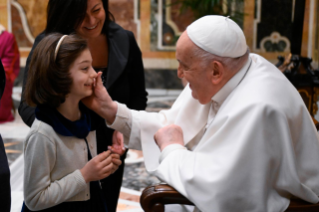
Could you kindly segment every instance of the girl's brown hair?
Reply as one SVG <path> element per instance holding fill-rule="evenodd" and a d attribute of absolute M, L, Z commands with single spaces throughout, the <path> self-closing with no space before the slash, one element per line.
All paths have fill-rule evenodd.
<path fill-rule="evenodd" d="M 34 50 L 31 60 L 29 71 L 24 94 L 25 96 L 26 103 L 31 106 L 40 105 L 44 104 L 55 108 L 65 101 L 65 97 L 70 91 L 72 83 L 72 79 L 69 71 L 70 67 L 76 59 L 84 50 L 88 48 L 86 40 L 77 35 L 70 35 L 65 37 L 58 51 L 57 56 L 55 60 L 55 50 L 58 42 L 63 35 L 58 33 L 48 34 L 44 39 L 42 39 Z"/>

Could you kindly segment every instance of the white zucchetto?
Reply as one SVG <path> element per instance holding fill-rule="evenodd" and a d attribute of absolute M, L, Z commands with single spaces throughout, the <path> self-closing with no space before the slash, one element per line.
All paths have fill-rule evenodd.
<path fill-rule="evenodd" d="M 205 16 L 195 21 L 187 27 L 187 33 L 189 37 L 197 46 L 206 51 L 218 56 L 236 58 L 241 56 L 245 54 L 247 50 L 247 46 L 245 36 L 241 28 L 233 21 L 227 17 L 215 15 L 208 15 L 210 16 Z"/>

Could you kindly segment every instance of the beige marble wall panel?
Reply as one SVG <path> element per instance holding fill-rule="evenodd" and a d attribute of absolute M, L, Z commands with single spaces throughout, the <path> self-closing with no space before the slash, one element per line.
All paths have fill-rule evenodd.
<path fill-rule="evenodd" d="M 35 37 L 45 29 L 46 23 L 46 12 L 48 0 L 17 0 L 17 1 L 23 8 L 25 12 L 26 16 L 29 26 L 31 32 L 34 37 Z"/>
<path fill-rule="evenodd" d="M 27 47 L 31 48 L 33 44 L 33 43 L 30 42 L 26 35 L 24 31 L 22 22 L 21 17 L 18 10 L 14 7 L 11 7 L 12 25 L 12 31 L 15 36 L 17 43 L 20 48 L 23 47 Z"/>
<path fill-rule="evenodd" d="M 314 63 L 314 67 L 319 70 L 319 1 L 316 1 L 314 10 L 316 11 L 315 13 L 314 30 L 315 28 L 313 38 L 314 39 L 313 44 L 314 42 L 314 51 L 313 55 Z"/>
<path fill-rule="evenodd" d="M 302 39 L 301 56 L 306 57 L 308 56 L 308 45 L 309 39 L 308 41 L 309 27 L 309 22 L 310 4 L 310 0 L 306 0 L 305 10 L 304 19 L 303 30 Z"/>
<path fill-rule="evenodd" d="M 245 0 L 244 5 L 245 3 L 244 10 L 244 20 L 243 29 L 246 39 L 247 44 L 251 50 L 253 49 L 253 45 L 254 27 L 254 15 L 255 1 L 253 0 Z"/>
<path fill-rule="evenodd" d="M 135 22 L 134 21 L 134 0 L 110 0 L 109 3 L 109 9 L 115 18 L 116 23 L 117 23 L 125 29 L 131 31 L 137 36 L 137 26 Z"/>
<path fill-rule="evenodd" d="M 8 22 L 7 4 L 7 0 L 0 0 L 0 24 L 1 24 L 6 28 L 7 28 Z"/>

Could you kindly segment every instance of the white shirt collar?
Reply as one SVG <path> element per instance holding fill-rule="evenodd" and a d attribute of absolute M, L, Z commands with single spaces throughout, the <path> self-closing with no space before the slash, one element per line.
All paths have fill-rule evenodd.
<path fill-rule="evenodd" d="M 248 56 L 248 60 L 244 66 L 227 82 L 212 98 L 212 101 L 216 104 L 217 102 L 218 107 L 221 106 L 224 101 L 227 97 L 235 88 L 238 85 L 245 75 L 251 64 L 251 58 L 249 57 Z"/>

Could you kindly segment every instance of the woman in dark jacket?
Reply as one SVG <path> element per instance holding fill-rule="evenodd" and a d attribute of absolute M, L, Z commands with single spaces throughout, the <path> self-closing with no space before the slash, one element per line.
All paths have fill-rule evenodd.
<path fill-rule="evenodd" d="M 47 25 L 45 31 L 38 36 L 28 57 L 24 75 L 23 92 L 27 77 L 31 57 L 34 49 L 44 36 L 50 33 L 56 32 L 64 34 L 76 33 L 86 39 L 93 58 L 93 66 L 96 71 L 103 71 L 102 77 L 104 85 L 113 99 L 119 102 L 124 103 L 131 109 L 144 110 L 146 106 L 147 98 L 147 93 L 145 89 L 144 74 L 144 70 L 141 56 L 141 52 L 135 40 L 133 33 L 125 30 L 115 23 L 112 15 L 108 10 L 108 0 L 49 0 L 48 7 Z M 106 178 L 101 181 L 103 192 L 106 199 L 109 212 L 116 211 L 117 202 L 119 195 L 123 175 L 125 154 L 121 158 L 123 163 L 115 173 Z M 97 126 L 97 151 L 100 153 L 107 150 L 107 146 L 112 144 L 112 138 L 113 130 L 106 127 L 105 120 L 92 112 L 93 120 Z M 34 120 L 34 109 L 26 104 L 22 96 L 19 108 L 19 113 L 26 124 L 30 127 Z"/>

